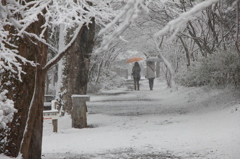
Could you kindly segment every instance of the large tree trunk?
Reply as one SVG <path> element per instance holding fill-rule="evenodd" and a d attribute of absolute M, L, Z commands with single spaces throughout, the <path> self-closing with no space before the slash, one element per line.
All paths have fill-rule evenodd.
<path fill-rule="evenodd" d="M 39 64 L 36 68 L 28 64 L 26 65 L 22 65 L 23 71 L 27 73 L 22 75 L 22 82 L 11 76 L 5 76 L 5 80 L 11 81 L 11 85 L 5 87 L 9 91 L 8 98 L 14 100 L 14 105 L 18 112 L 14 114 L 13 122 L 8 124 L 9 130 L 7 138 L 7 144 L 4 150 L 3 150 L 6 155 L 14 157 L 18 156 L 21 152 L 24 159 L 35 159 L 41 158 L 42 136 L 42 126 L 43 119 L 42 115 L 43 107 L 44 90 L 45 78 L 46 72 L 42 72 L 42 68 L 46 63 L 47 47 L 39 42 L 36 42 L 35 40 L 28 37 L 20 38 L 19 36 L 19 40 L 12 41 L 15 43 L 18 43 L 19 49 L 19 54 L 29 60 L 34 61 Z M 28 31 L 39 35 L 41 31 L 41 27 L 44 22 L 44 18 L 42 16 L 38 16 L 39 20 L 35 22 L 29 26 Z M 43 37 L 47 37 L 46 33 Z M 11 30 L 12 34 L 15 31 Z M 35 42 L 35 44 L 31 42 Z"/>
<path fill-rule="evenodd" d="M 4 79 L 3 79 L 2 83 L 5 83 L 5 81 L 11 81 L 11 85 L 7 85 L 2 88 L 9 90 L 8 97 L 8 98 L 13 100 L 14 102 L 14 106 L 17 110 L 18 112 L 14 114 L 14 117 L 12 122 L 7 125 L 10 129 L 10 130 L 7 135 L 7 144 L 3 151 L 6 155 L 14 157 L 18 156 L 21 142 L 22 140 L 23 134 L 26 124 L 29 106 L 30 105 L 34 89 L 35 73 L 35 68 L 33 67 L 28 64 L 22 66 L 23 71 L 27 73 L 28 74 L 22 74 L 22 82 L 12 76 L 9 76 L 9 74 L 4 75 Z M 22 39 L 18 42 L 20 43 L 19 48 L 19 54 L 24 57 L 28 59 L 34 60 L 34 52 L 29 51 L 30 46 L 26 45 Z"/>
<path fill-rule="evenodd" d="M 236 17 L 237 30 L 236 33 L 236 40 L 235 44 L 239 55 L 240 55 L 240 43 L 239 45 L 240 41 L 240 1 L 237 1 Z"/>
<path fill-rule="evenodd" d="M 25 130 L 23 138 L 21 145 L 20 153 L 22 153 L 23 158 L 26 159 L 41 158 L 42 140 L 43 117 L 43 110 L 44 92 L 45 82 L 46 72 L 41 69 L 46 65 L 47 55 L 47 46 L 43 44 L 40 42 L 36 42 L 36 45 L 32 44 L 32 49 L 35 49 L 29 51 L 33 52 L 35 51 L 35 60 L 38 64 L 36 68 L 35 69 L 35 83 L 34 92 L 30 106 L 28 116 L 27 127 L 26 125 Z M 36 35 L 40 35 L 41 31 L 41 27 L 44 23 L 44 19 L 43 17 L 39 15 L 38 18 L 40 19 L 36 22 L 29 28 L 31 32 L 38 34 Z M 44 37 L 47 37 L 47 33 L 45 33 Z"/>
<path fill-rule="evenodd" d="M 21 142 L 20 152 L 21 152 L 24 159 L 28 159 L 41 158 L 42 138 L 43 118 L 43 105 L 44 91 L 46 72 L 42 70 L 42 65 L 43 67 L 46 63 L 46 55 L 47 49 L 44 45 L 39 43 L 38 46 L 38 52 L 36 55 L 36 60 L 39 64 L 35 70 L 35 85 L 34 92 L 30 106 L 29 111 L 27 123 L 24 134 L 22 144 Z"/>
<path fill-rule="evenodd" d="M 65 98 L 67 102 L 65 106 L 65 110 L 70 114 L 71 114 L 72 106 L 72 102 L 71 95 L 74 94 L 79 94 L 83 95 L 87 93 L 88 74 L 89 70 L 90 55 L 91 55 L 94 44 L 93 37 L 94 39 L 95 31 L 95 25 L 94 18 L 92 18 L 92 23 L 87 26 L 83 26 L 83 27 L 79 33 L 78 36 L 70 50 L 69 49 L 68 54 L 66 58 L 66 66 L 64 72 L 64 73 L 66 77 L 63 82 L 65 87 L 67 91 Z"/>

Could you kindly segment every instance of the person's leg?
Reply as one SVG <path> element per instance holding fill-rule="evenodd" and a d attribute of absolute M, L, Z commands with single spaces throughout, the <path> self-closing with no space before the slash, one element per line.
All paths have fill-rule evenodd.
<path fill-rule="evenodd" d="M 149 79 L 149 87 L 151 91 L 151 79 L 149 77 L 148 81 Z"/>
<path fill-rule="evenodd" d="M 134 78 L 134 90 L 136 90 L 136 78 Z"/>
<path fill-rule="evenodd" d="M 151 78 L 150 81 L 150 90 L 153 90 L 153 78 Z"/>
<path fill-rule="evenodd" d="M 152 88 L 153 90 L 154 81 L 154 77 L 152 80 Z"/>
<path fill-rule="evenodd" d="M 139 86 L 139 80 L 137 80 L 137 87 L 138 91 L 139 89 L 140 84 Z"/>

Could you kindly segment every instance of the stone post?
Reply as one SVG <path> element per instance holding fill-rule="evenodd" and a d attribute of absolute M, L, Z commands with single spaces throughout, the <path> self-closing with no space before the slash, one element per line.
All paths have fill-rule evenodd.
<path fill-rule="evenodd" d="M 87 121 L 86 114 L 87 110 L 86 101 L 89 101 L 90 99 L 89 95 L 74 95 L 70 96 L 72 97 L 72 114 L 71 112 L 72 118 L 72 127 L 75 128 L 86 128 L 87 126 Z"/>

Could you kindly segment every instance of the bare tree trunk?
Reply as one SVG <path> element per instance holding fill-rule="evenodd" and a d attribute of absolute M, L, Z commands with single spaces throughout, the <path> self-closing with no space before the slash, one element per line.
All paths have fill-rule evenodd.
<path fill-rule="evenodd" d="M 179 36 L 179 38 L 184 48 L 186 54 L 187 62 L 187 67 L 191 66 L 190 65 L 190 58 L 189 51 L 186 45 L 181 36 Z"/>
<path fill-rule="evenodd" d="M 14 114 L 13 122 L 8 124 L 8 126 L 10 129 L 9 133 L 7 137 L 8 143 L 4 150 L 6 155 L 14 157 L 18 156 L 20 151 L 24 159 L 28 159 L 41 158 L 42 138 L 42 123 L 43 119 L 42 115 L 43 107 L 43 99 L 44 95 L 45 79 L 46 72 L 42 71 L 41 67 L 45 65 L 46 61 L 47 47 L 39 42 L 31 43 L 35 40 L 28 37 L 23 37 L 25 38 L 17 37 L 21 40 L 12 41 L 15 43 L 18 43 L 19 49 L 19 54 L 29 60 L 39 63 L 38 67 L 34 67 L 29 65 L 22 65 L 23 71 L 27 73 L 22 75 L 22 82 L 11 76 L 6 77 L 11 83 L 11 88 L 7 88 L 9 91 L 8 98 L 14 100 L 14 105 L 18 112 Z M 39 15 L 39 20 L 35 22 L 29 26 L 28 31 L 39 35 L 41 31 L 41 27 L 44 22 L 44 18 Z M 11 32 L 14 33 L 14 29 L 11 30 Z M 46 33 L 43 37 L 47 37 Z M 17 39 L 14 36 L 13 39 Z"/>
<path fill-rule="evenodd" d="M 95 27 L 94 18 L 92 18 L 92 23 L 87 26 L 83 26 L 83 27 L 79 33 L 77 38 L 72 47 L 68 52 L 67 58 L 66 59 L 65 76 L 68 76 L 67 77 L 64 82 L 65 87 L 67 91 L 66 96 L 65 94 L 65 99 L 67 99 L 67 105 L 64 109 L 70 114 L 71 114 L 72 106 L 72 102 L 71 95 L 74 94 L 81 94 L 83 95 L 87 93 L 88 74 L 89 68 L 90 58 L 92 51 L 94 43 L 93 40 L 95 31 Z"/>
<path fill-rule="evenodd" d="M 95 82 L 98 83 L 99 77 L 100 79 L 101 69 L 103 64 L 103 60 L 102 59 L 99 65 L 98 63 L 98 67 L 97 71 L 98 69 L 97 74 L 97 78 Z"/>
<path fill-rule="evenodd" d="M 43 106 L 44 88 L 44 80 L 46 75 L 46 71 L 42 71 L 42 67 L 41 66 L 37 66 L 35 76 L 35 84 L 34 95 L 31 102 L 29 110 L 29 114 L 27 122 L 27 127 L 26 127 L 21 145 L 20 150 L 24 159 L 28 159 L 41 158 L 42 135 L 42 131 L 43 113 L 42 115 L 43 110 Z M 37 54 L 42 60 L 41 54 Z M 37 60 L 38 62 L 43 61 L 41 60 Z"/>
<path fill-rule="evenodd" d="M 160 76 L 160 62 L 158 62 L 160 61 L 156 62 L 156 77 L 159 78 Z"/>
<path fill-rule="evenodd" d="M 236 39 L 235 43 L 237 50 L 240 56 L 240 1 L 238 0 L 237 3 L 236 16 L 237 14 L 236 18 L 237 24 L 236 22 L 237 26 Z"/>
<path fill-rule="evenodd" d="M 5 83 L 5 81 L 11 81 L 11 86 L 6 85 L 6 87 L 4 84 L 3 88 L 8 90 L 8 98 L 13 100 L 14 102 L 14 107 L 19 111 L 16 113 L 14 113 L 13 121 L 7 125 L 10 129 L 7 136 L 7 144 L 3 151 L 6 155 L 13 157 L 17 157 L 19 153 L 20 147 L 26 124 L 29 107 L 32 97 L 34 89 L 35 75 L 35 68 L 27 64 L 22 67 L 23 71 L 27 73 L 28 74 L 23 75 L 22 73 L 22 81 L 21 83 L 18 79 L 11 76 L 8 73 L 1 78 L 3 78 L 2 83 Z M 18 42 L 20 43 L 19 48 L 20 48 L 19 53 L 20 55 L 25 57 L 25 58 L 34 60 L 34 52 L 30 52 L 28 48 L 31 46 L 27 46 L 25 45 L 23 40 L 19 40 Z M 29 54 L 26 53 L 29 52 Z"/>
<path fill-rule="evenodd" d="M 21 141 L 20 153 L 22 153 L 23 158 L 26 159 L 41 158 L 42 141 L 43 113 L 43 107 L 44 91 L 45 83 L 46 71 L 42 70 L 43 66 L 45 66 L 47 58 L 47 46 L 40 42 L 36 42 L 36 45 L 35 45 L 31 43 L 31 46 L 29 52 L 33 52 L 35 56 L 35 60 L 38 64 L 34 71 L 36 72 L 31 76 L 35 75 L 34 87 L 34 91 L 31 98 L 32 98 L 29 109 L 28 117 L 24 133 L 22 143 Z M 44 18 L 40 15 L 38 16 L 39 20 L 32 24 L 29 29 L 30 31 L 35 33 L 40 36 L 41 31 L 41 27 L 44 22 Z M 45 33 L 44 37 L 47 37 L 47 33 Z"/>

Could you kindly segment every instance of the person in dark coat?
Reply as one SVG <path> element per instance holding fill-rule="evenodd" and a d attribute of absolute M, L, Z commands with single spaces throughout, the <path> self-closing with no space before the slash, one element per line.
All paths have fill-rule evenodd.
<path fill-rule="evenodd" d="M 155 62 L 151 61 L 147 61 L 146 76 L 147 79 L 148 77 L 150 90 L 153 90 L 154 81 L 155 77 Z"/>
<path fill-rule="evenodd" d="M 132 70 L 132 74 L 134 81 L 134 90 L 137 90 L 135 89 L 139 90 L 139 83 L 141 76 L 140 74 L 141 70 L 140 66 L 138 62 L 135 62 L 133 67 Z"/>

